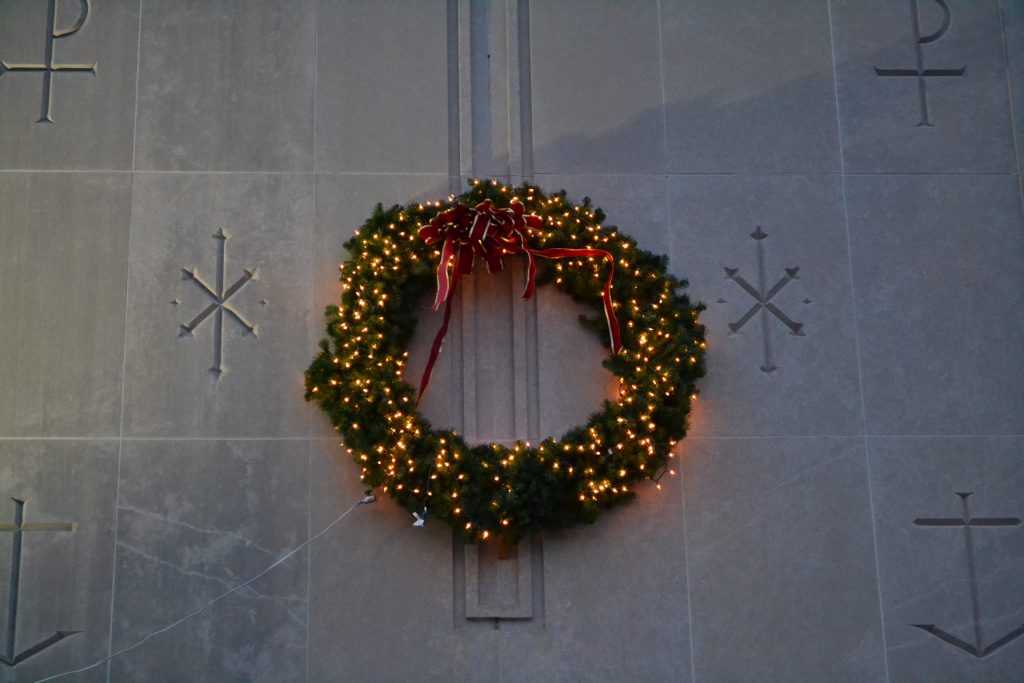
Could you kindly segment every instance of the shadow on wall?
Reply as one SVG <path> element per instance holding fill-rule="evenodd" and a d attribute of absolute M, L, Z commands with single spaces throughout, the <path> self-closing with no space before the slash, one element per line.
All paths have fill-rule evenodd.
<path fill-rule="evenodd" d="M 872 69 L 914 69 L 914 47 L 909 14 L 906 25 L 893 25 L 889 42 L 865 44 L 849 41 L 831 50 L 841 61 L 835 63 L 827 52 L 819 63 L 787 64 L 788 75 L 737 58 L 727 66 L 701 64 L 694 68 L 665 64 L 662 81 L 667 89 L 665 107 L 657 105 L 641 110 L 614 128 L 595 134 L 557 134 L 545 141 L 542 126 L 533 126 L 535 173 L 621 174 L 708 173 L 841 173 L 836 106 L 842 104 L 844 145 L 851 149 L 904 142 L 921 119 L 917 79 L 884 77 Z M 967 116 L 944 122 L 942 95 L 960 79 L 984 78 L 977 66 L 992 61 L 981 38 L 993 28 L 980 11 L 965 17 L 954 15 L 951 28 L 926 47 L 924 66 L 933 69 L 968 67 L 961 78 L 930 76 L 926 83 L 933 127 L 927 144 L 951 143 L 973 133 Z M 588 83 L 586 100 L 580 97 L 580 109 L 616 99 L 613 83 L 596 79 Z M 921 30 L 941 27 L 942 16 L 937 5 L 920 3 Z M 534 122 L 547 105 L 533 93 Z M 1004 93 L 992 92 L 990 107 L 997 108 Z M 944 49 L 951 33 L 967 37 Z M 756 78 L 735 75 L 743 66 L 756 73 Z M 489 168 L 507 168 L 507 164 L 495 156 Z M 862 102 L 869 95 L 875 107 L 867 111 Z M 979 105 L 957 96 L 955 105 Z M 834 71 L 845 85 L 837 94 Z M 906 152 L 896 152 L 892 159 L 905 161 Z M 894 131 L 894 119 L 906 125 Z M 557 114 L 566 117 L 563 101 Z"/>

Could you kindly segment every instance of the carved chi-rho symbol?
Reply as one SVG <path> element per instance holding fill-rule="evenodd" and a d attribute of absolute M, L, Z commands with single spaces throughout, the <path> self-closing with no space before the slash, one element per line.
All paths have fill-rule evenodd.
<path fill-rule="evenodd" d="M 89 15 L 89 0 L 79 0 L 79 17 L 69 28 L 57 28 L 57 0 L 49 0 L 46 38 L 43 63 L 11 63 L 0 61 L 0 77 L 7 71 L 17 72 L 42 73 L 43 79 L 41 115 L 36 123 L 52 123 L 52 78 L 55 73 L 90 73 L 96 75 L 97 64 L 72 64 L 54 63 L 54 44 L 57 39 L 67 38 L 82 29 Z"/>
<path fill-rule="evenodd" d="M 758 259 L 758 286 L 755 287 L 739 274 L 739 268 L 724 267 L 726 277 L 737 284 L 756 301 L 738 321 L 728 324 L 731 336 L 739 334 L 741 330 L 758 312 L 762 313 L 762 333 L 764 362 L 760 368 L 764 373 L 771 373 L 777 369 L 772 358 L 772 352 L 769 314 L 784 324 L 793 336 L 804 336 L 803 323 L 795 322 L 771 301 L 793 280 L 798 279 L 799 267 L 784 268 L 784 274 L 770 289 L 766 288 L 765 256 L 763 242 L 769 236 L 758 225 L 751 236 L 756 242 Z M 725 299 L 720 299 L 719 303 L 725 303 Z M 811 303 L 808 298 L 804 303 Z"/>
<path fill-rule="evenodd" d="M 917 126 L 933 126 L 929 119 L 927 92 L 927 79 L 934 77 L 963 77 L 967 66 L 956 69 L 942 69 L 924 68 L 923 45 L 936 42 L 947 33 L 951 24 L 951 12 L 946 0 L 933 0 L 941 9 L 943 18 L 941 24 L 937 30 L 930 34 L 922 36 L 918 0 L 911 0 L 911 19 L 916 59 L 916 68 L 885 68 L 873 67 L 878 77 L 916 77 L 921 117 Z"/>
<path fill-rule="evenodd" d="M 7 620 L 7 625 L 0 662 L 10 667 L 14 666 L 67 638 L 80 632 L 78 631 L 56 631 L 53 635 L 20 652 L 16 648 L 16 634 L 20 585 L 23 534 L 31 532 L 60 531 L 74 531 L 74 523 L 25 523 L 25 510 L 28 500 L 13 498 L 15 505 L 15 523 L 0 523 L 0 532 L 13 532 Z"/>
<path fill-rule="evenodd" d="M 964 533 L 974 632 L 974 644 L 969 643 L 939 628 L 933 624 L 911 624 L 979 659 L 983 658 L 994 653 L 1012 641 L 1024 634 L 1024 624 L 995 640 L 986 646 L 983 639 L 978 588 L 973 532 L 974 528 L 1018 527 L 1022 523 L 1018 517 L 971 517 L 967 499 L 973 494 L 969 492 L 959 492 L 955 494 L 961 498 L 962 518 L 919 518 L 914 520 L 914 524 L 921 527 L 963 529 Z"/>
<path fill-rule="evenodd" d="M 226 243 L 230 236 L 222 227 L 213 236 L 217 244 L 216 284 L 211 288 L 197 273 L 195 268 L 182 268 L 183 279 L 191 281 L 213 301 L 189 323 L 180 325 L 179 337 L 192 337 L 195 330 L 210 316 L 214 315 L 214 362 L 209 371 L 219 378 L 224 371 L 222 364 L 223 338 L 223 323 L 225 313 L 241 327 L 244 335 L 257 336 L 257 327 L 243 318 L 241 314 L 228 304 L 229 300 L 251 280 L 258 277 L 258 268 L 243 268 L 243 275 L 225 291 L 224 281 L 226 258 Z M 172 303 L 179 303 L 175 299 Z"/>

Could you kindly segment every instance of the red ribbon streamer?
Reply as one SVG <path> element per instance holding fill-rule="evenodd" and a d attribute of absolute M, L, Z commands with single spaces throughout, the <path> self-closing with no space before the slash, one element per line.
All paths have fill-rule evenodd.
<path fill-rule="evenodd" d="M 435 337 L 421 381 L 417 404 L 425 392 L 449 325 L 452 303 L 460 276 L 471 273 L 477 255 L 485 260 L 490 273 L 502 272 L 503 268 L 502 256 L 512 253 L 522 253 L 528 257 L 527 283 L 522 296 L 527 301 L 535 292 L 536 256 L 552 260 L 579 257 L 605 257 L 609 264 L 609 273 L 602 292 L 604 310 L 609 329 L 613 355 L 622 349 L 620 330 L 612 306 L 611 290 L 615 259 L 608 251 L 597 249 L 554 248 L 539 250 L 531 248 L 527 242 L 528 230 L 543 228 L 543 219 L 536 215 L 526 215 L 524 205 L 518 200 L 513 201 L 508 209 L 495 209 L 489 199 L 472 208 L 463 205 L 441 212 L 419 230 L 419 236 L 429 246 L 443 241 L 437 276 L 437 291 L 433 307 L 436 311 L 444 302 L 445 310 L 441 326 Z"/>

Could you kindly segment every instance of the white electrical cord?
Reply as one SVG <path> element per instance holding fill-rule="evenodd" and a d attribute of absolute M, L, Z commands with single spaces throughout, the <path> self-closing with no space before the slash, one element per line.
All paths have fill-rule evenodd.
<path fill-rule="evenodd" d="M 280 557 L 262 571 L 248 580 L 223 593 L 201 607 L 191 612 L 172 623 L 146 636 L 139 641 L 85 667 L 56 674 L 40 679 L 35 683 L 42 683 L 73 674 L 84 672 L 97 667 L 121 655 L 139 647 L 154 637 L 172 629 L 189 619 L 203 612 L 224 598 L 251 584 L 321 537 L 359 506 L 375 503 L 377 499 L 372 493 L 368 492 L 366 496 L 343 513 L 318 533 Z"/>

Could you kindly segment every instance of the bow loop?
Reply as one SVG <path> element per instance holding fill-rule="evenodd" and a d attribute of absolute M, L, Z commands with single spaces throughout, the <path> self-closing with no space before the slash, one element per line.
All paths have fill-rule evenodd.
<path fill-rule="evenodd" d="M 434 311 L 445 304 L 443 321 L 434 341 L 421 381 L 417 403 L 425 392 L 449 324 L 452 300 L 460 277 L 471 273 L 476 256 L 484 259 L 491 274 L 503 271 L 503 256 L 514 253 L 526 254 L 528 261 L 527 281 L 522 297 L 529 300 L 535 291 L 536 257 L 554 259 L 597 256 L 607 258 L 609 271 L 602 295 L 605 316 L 608 322 L 613 355 L 621 350 L 620 334 L 611 299 L 611 290 L 615 259 L 608 251 L 597 249 L 554 248 L 538 250 L 530 247 L 527 240 L 529 231 L 543 229 L 543 217 L 533 214 L 526 215 L 525 205 L 514 199 L 506 209 L 495 208 L 491 199 L 485 199 L 472 208 L 461 204 L 439 213 L 418 231 L 419 236 L 428 246 L 443 242 L 437 273 L 437 291 L 433 307 Z"/>

